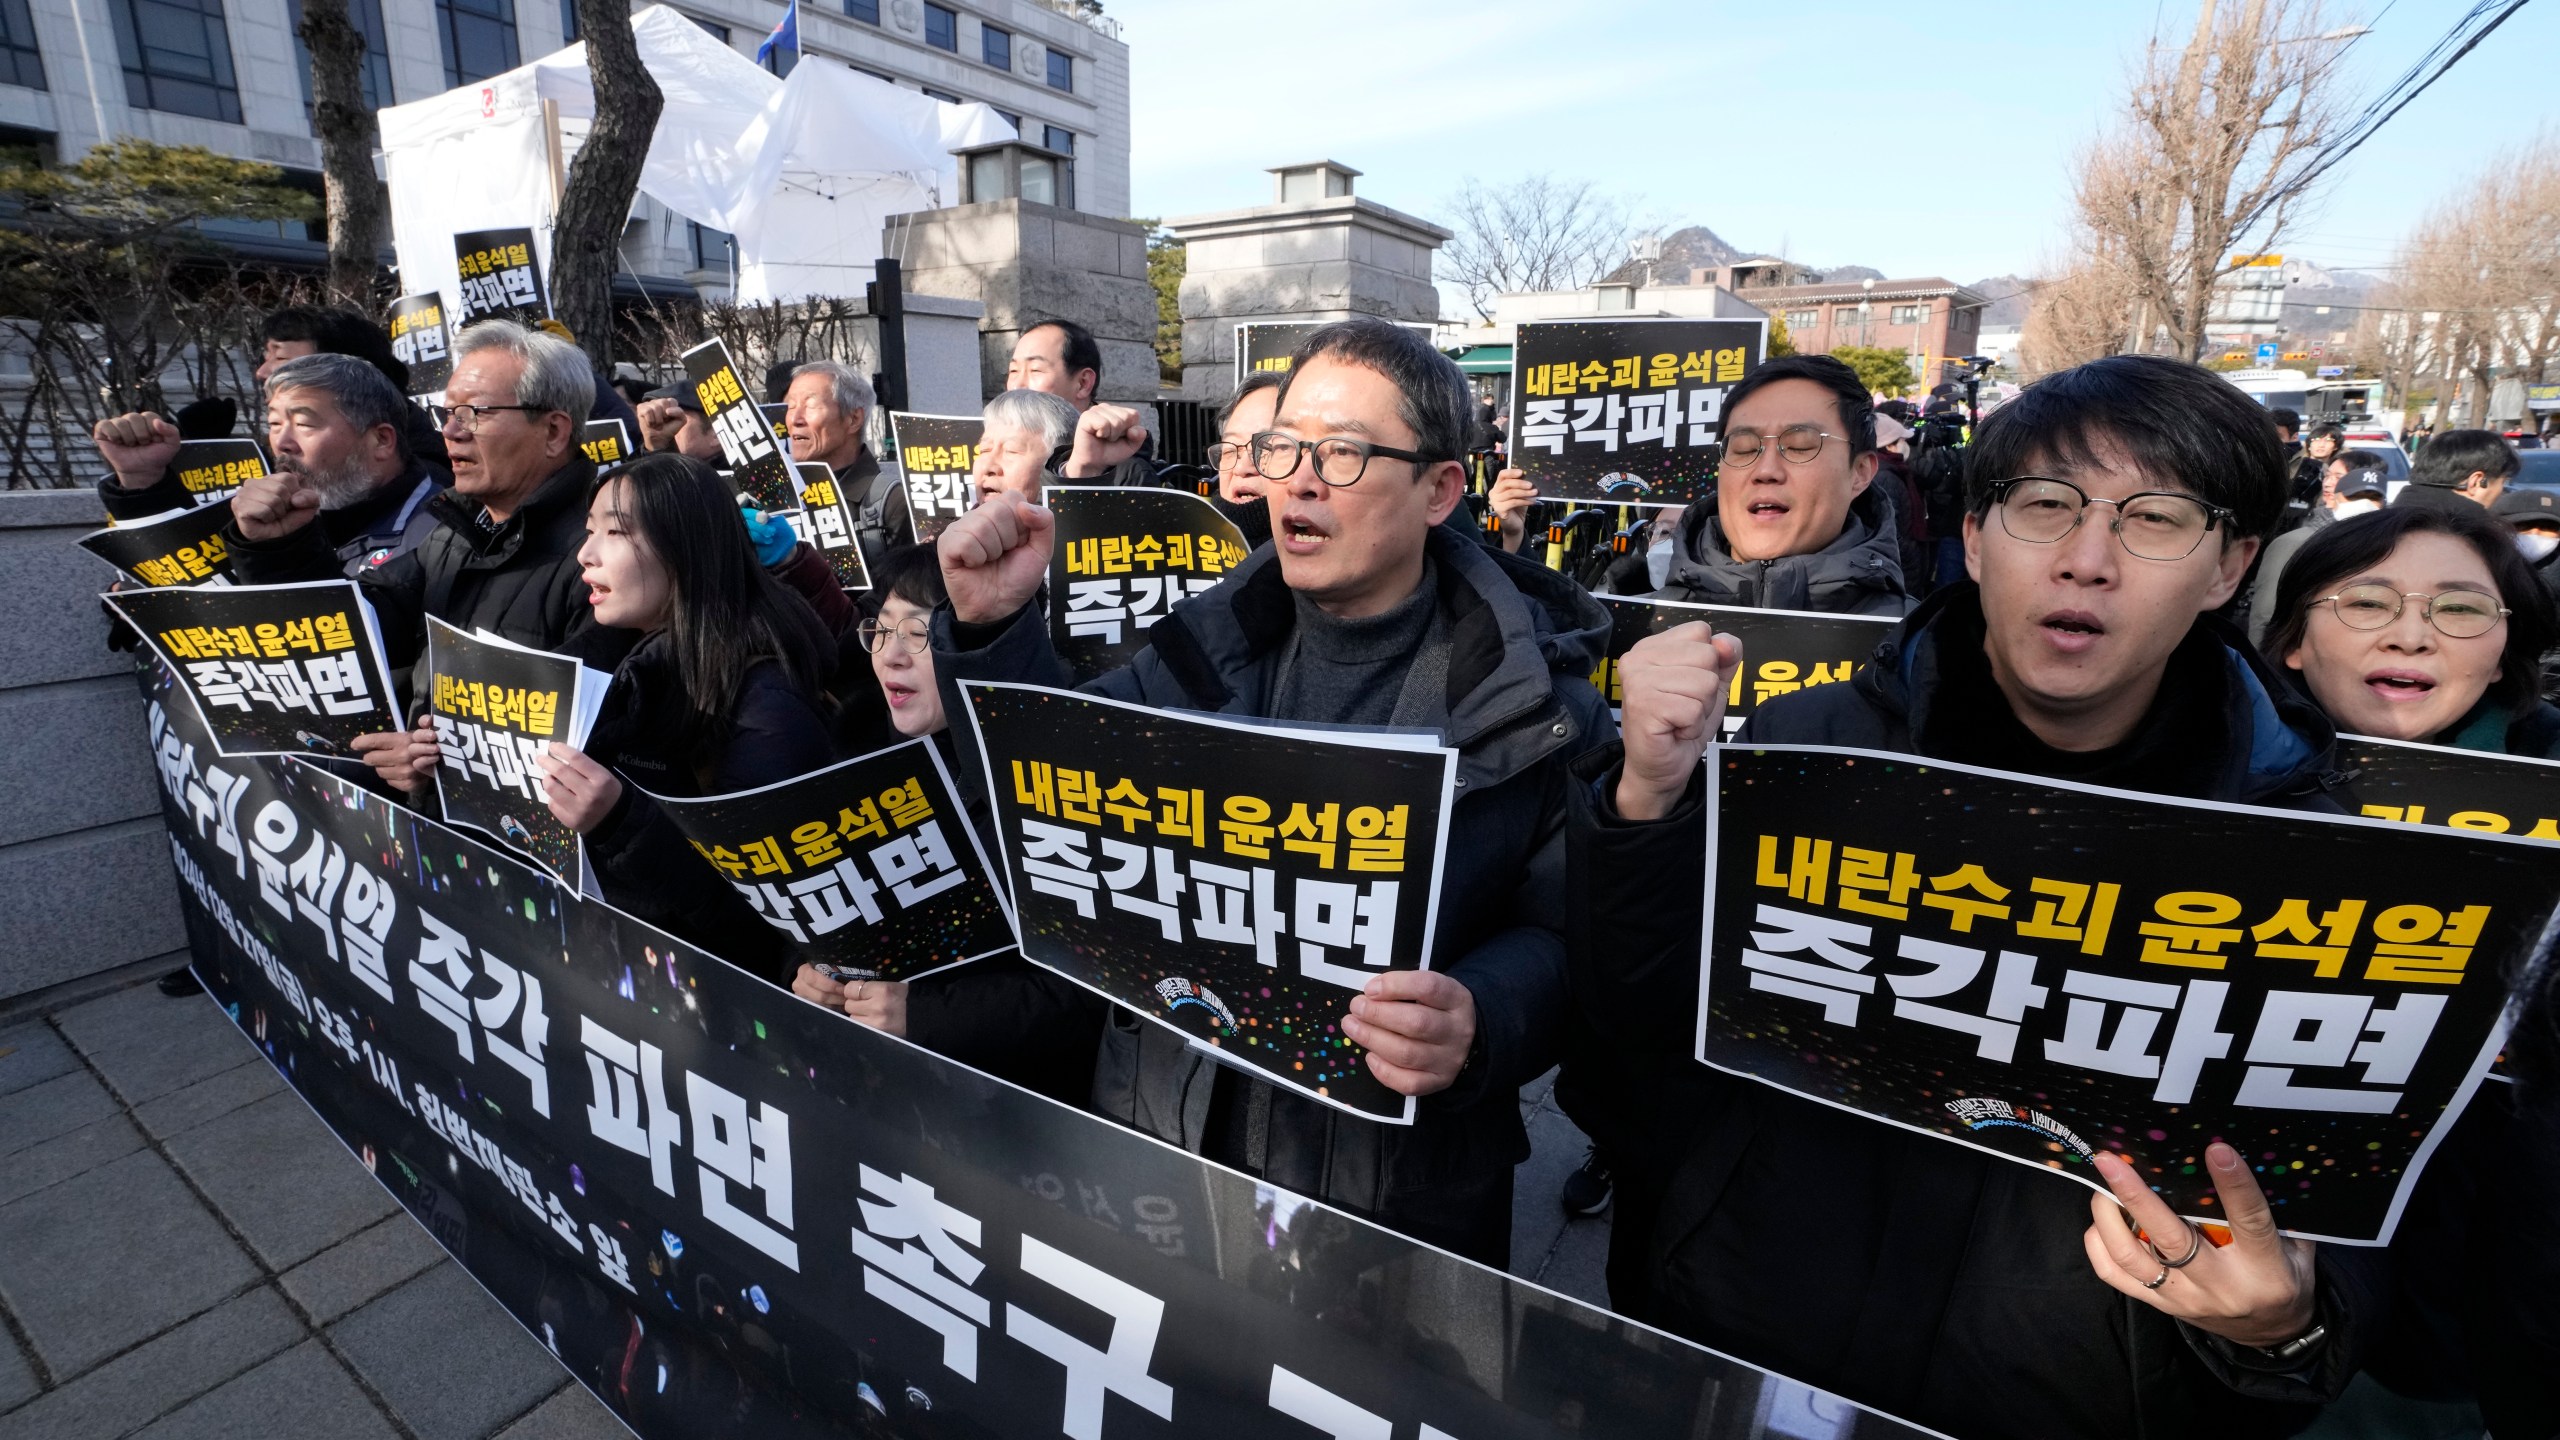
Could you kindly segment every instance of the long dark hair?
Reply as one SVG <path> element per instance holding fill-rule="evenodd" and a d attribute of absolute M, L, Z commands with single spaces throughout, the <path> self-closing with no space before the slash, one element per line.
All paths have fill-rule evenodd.
<path fill-rule="evenodd" d="M 732 713 L 751 669 L 767 661 L 779 665 L 795 690 L 815 698 L 829 672 L 830 641 L 809 605 L 766 571 L 756 557 L 730 488 L 709 465 L 679 453 L 651 453 L 597 480 L 589 498 L 622 481 L 621 513 L 670 578 L 672 608 L 665 628 L 688 701 L 676 737 L 686 752 L 727 740 Z"/>
<path fill-rule="evenodd" d="M 2307 631 L 2312 601 L 2358 573 L 2382 562 L 2410 535 L 2431 533 L 2451 536 L 2473 547 L 2489 570 L 2501 604 L 2510 610 L 2498 677 L 2485 694 L 2514 715 L 2526 714 L 2539 703 L 2540 658 L 2560 629 L 2551 601 L 2515 543 L 2513 531 L 2484 508 L 2468 505 L 2452 508 L 2397 506 L 2339 521 L 2311 535 L 2286 563 L 2278 583 L 2272 621 L 2259 648 L 2277 663 L 2300 646 Z"/>

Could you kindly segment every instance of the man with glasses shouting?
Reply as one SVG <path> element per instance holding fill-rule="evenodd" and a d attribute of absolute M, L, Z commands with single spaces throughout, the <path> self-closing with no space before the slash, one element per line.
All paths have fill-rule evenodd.
<path fill-rule="evenodd" d="M 610 670 L 637 635 L 596 626 L 578 561 L 593 470 L 576 441 L 594 400 L 594 371 L 575 345 L 502 319 L 472 325 L 457 336 L 444 404 L 432 407 L 451 460 L 455 484 L 426 502 L 440 527 L 413 550 L 368 567 L 357 577 L 378 618 L 387 658 L 397 682 L 425 656 L 425 617 L 432 615 L 463 630 L 487 629 L 517 643 L 553 651 L 572 649 L 589 663 Z M 315 519 L 322 503 L 316 490 L 276 485 L 244 490 L 234 500 L 234 575 L 245 585 L 337 578 L 340 569 Z M 380 780 L 399 792 L 413 791 L 435 751 L 430 727 L 358 737 L 353 745 Z M 403 712 L 418 688 L 412 679 Z"/>
<path fill-rule="evenodd" d="M 1663 1125 L 1644 1152 L 1622 1157 L 1611 1269 L 1613 1307 L 1840 1394 L 1964 1436 L 2287 1435 L 2352 1375 L 2372 1307 L 2374 1254 L 2281 1239 L 2248 1165 L 2225 1144 L 2203 1153 L 2236 1237 L 2225 1249 L 2200 1243 L 2130 1171 L 2107 1155 L 2096 1163 L 2117 1199 L 2083 1194 L 2024 1168 L 1709 1070 L 1690 1059 L 1697 1013 L 1706 742 L 1717 735 L 1740 644 L 1695 623 L 1643 641 L 1624 660 L 1623 750 L 1580 762 L 1568 839 L 1576 1007 L 1629 1061 L 1619 1068 Z M 1734 740 L 1853 746 L 2194 799 L 2330 810 L 2332 730 L 2214 611 L 2232 596 L 2286 501 L 2285 456 L 2262 411 L 2214 374 L 2165 358 L 2127 354 L 2044 378 L 1986 420 L 1970 450 L 1964 544 L 1970 582 L 1943 588 L 1894 628 L 1849 684 L 1810 687 L 1757 708 Z"/>
<path fill-rule="evenodd" d="M 1513 1168 L 1528 1152 L 1516 1092 L 1554 1062 L 1564 1000 L 1561 841 L 1568 762 L 1611 738 L 1609 715 L 1588 681 L 1609 624 L 1597 603 L 1566 578 L 1490 549 L 1444 522 L 1460 502 L 1474 401 L 1463 374 L 1415 330 L 1365 318 L 1325 326 L 1298 348 L 1270 425 L 1249 442 L 1275 536 L 1215 588 L 1175 606 L 1131 664 L 1084 687 L 1120 701 L 1302 722 L 1432 728 L 1461 753 L 1431 970 L 1388 973 L 1346 998 L 1340 1024 L 1384 1085 L 1423 1099 L 1414 1126 L 1378 1125 L 1212 1063 L 1179 1035 L 1115 1010 L 1104 1031 L 1092 1098 L 1097 1111 L 1188 1149 L 1492 1265 L 1508 1263 Z M 933 615 L 934 668 L 955 726 L 967 724 L 959 679 L 1069 683 L 1032 600 L 1049 568 L 1055 522 L 1047 511 L 1000 492 L 943 531 L 938 545 L 950 600 Z"/>

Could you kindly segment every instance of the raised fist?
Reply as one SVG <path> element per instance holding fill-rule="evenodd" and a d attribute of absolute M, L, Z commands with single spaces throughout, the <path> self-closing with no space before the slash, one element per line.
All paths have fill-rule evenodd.
<path fill-rule="evenodd" d="M 159 482 L 176 455 L 182 435 L 170 421 L 156 414 L 140 412 L 103 418 L 93 426 L 92 439 L 123 488 L 141 490 Z"/>
<path fill-rule="evenodd" d="M 963 623 L 984 624 L 1005 620 L 1031 601 L 1046 579 L 1056 534 L 1053 513 L 1008 491 L 994 491 L 976 507 L 944 529 L 936 543 L 953 613 Z"/>

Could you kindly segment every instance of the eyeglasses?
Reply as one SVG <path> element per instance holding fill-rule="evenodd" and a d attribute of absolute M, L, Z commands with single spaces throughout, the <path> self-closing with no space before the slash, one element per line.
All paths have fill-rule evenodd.
<path fill-rule="evenodd" d="M 2110 505 L 2117 511 L 2109 526 L 2124 549 L 2134 557 L 2157 561 L 2178 561 L 2192 554 L 2211 530 L 2234 519 L 2235 512 L 2177 492 L 2142 492 L 2119 501 L 2092 497 L 2069 481 L 2024 475 L 1992 484 L 1989 502 L 1998 510 L 2003 528 L 2011 537 L 2032 543 L 2056 543 L 2078 528 L 2092 504 Z"/>
<path fill-rule="evenodd" d="M 440 431 L 458 421 L 464 434 L 475 434 L 483 418 L 492 412 L 511 411 L 533 414 L 546 413 L 546 407 L 526 405 L 464 405 L 450 406 L 437 405 L 429 407 L 430 416 Z"/>
<path fill-rule="evenodd" d="M 2347 586 L 2333 595 L 2317 598 L 2312 604 L 2329 604 L 2336 618 L 2347 627 L 2368 632 L 2385 628 L 2402 616 L 2407 599 L 2424 601 L 2423 617 L 2440 633 L 2450 638 L 2476 638 L 2497 627 L 2511 611 L 2498 603 L 2494 595 L 2456 588 L 2433 595 L 2396 592 L 2383 583 Z"/>
<path fill-rule="evenodd" d="M 1242 444 L 1215 443 L 1208 447 L 1207 456 L 1210 469 L 1224 471 L 1230 464 L 1249 465 L 1252 459 L 1252 448 L 1250 442 Z"/>
<path fill-rule="evenodd" d="M 1828 440 L 1844 438 L 1821 431 L 1811 423 L 1787 426 L 1774 437 L 1781 456 L 1790 463 L 1806 464 L 1817 458 Z M 1771 438 L 1745 429 L 1730 436 L 1724 442 L 1721 459 L 1747 466 L 1756 463 Z"/>
<path fill-rule="evenodd" d="M 1371 457 L 1375 456 L 1408 462 L 1419 466 L 1433 463 L 1433 458 L 1420 453 L 1338 436 L 1307 441 L 1273 430 L 1254 435 L 1250 447 L 1254 471 L 1274 483 L 1287 480 L 1295 474 L 1307 453 L 1314 453 L 1316 474 L 1326 485 L 1344 489 L 1359 482 Z"/>
<path fill-rule="evenodd" d="M 857 626 L 857 635 L 866 651 L 875 655 L 880 653 L 893 636 L 907 654 L 923 653 L 930 644 L 929 628 L 924 620 L 912 618 L 884 628 L 875 620 L 865 620 Z"/>

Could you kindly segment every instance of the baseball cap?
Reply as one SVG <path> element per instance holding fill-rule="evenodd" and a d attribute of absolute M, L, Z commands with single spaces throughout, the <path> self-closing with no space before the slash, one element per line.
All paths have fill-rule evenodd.
<path fill-rule="evenodd" d="M 2353 471 L 2336 483 L 2334 493 L 2339 500 L 2355 498 L 2387 499 L 2388 493 L 2386 482 L 2379 471 L 2367 468 Z"/>
<path fill-rule="evenodd" d="M 699 415 L 704 413 L 699 397 L 693 386 L 687 383 L 680 382 L 661 387 L 646 394 L 644 400 L 666 399 L 675 401 L 682 410 Z"/>
<path fill-rule="evenodd" d="M 2519 489 L 2511 486 L 2492 507 L 2493 513 L 2515 525 L 2538 523 L 2560 526 L 2560 493 L 2537 489 Z"/>

